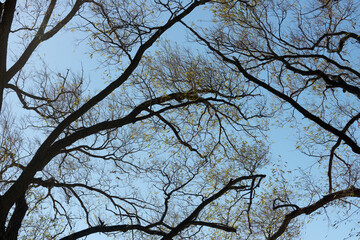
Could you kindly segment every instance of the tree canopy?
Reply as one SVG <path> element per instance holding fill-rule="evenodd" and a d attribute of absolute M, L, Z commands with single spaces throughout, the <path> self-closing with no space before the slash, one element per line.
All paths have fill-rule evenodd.
<path fill-rule="evenodd" d="M 358 142 L 360 79 L 358 58 L 359 42 L 359 5 L 351 0 L 332 1 L 308 0 L 213 0 L 143 0 L 139 1 L 89 0 L 44 1 L 40 0 L 7 0 L 0 5 L 0 171 L 0 239 L 79 239 L 97 233 L 116 238 L 133 239 L 295 239 L 301 236 L 303 226 L 310 219 L 304 215 L 326 214 L 327 208 L 336 208 L 340 221 L 357 222 L 353 218 L 359 211 L 360 188 L 358 183 L 360 146 Z M 39 55 L 48 40 L 60 34 L 73 37 L 86 51 L 83 64 L 92 59 L 98 60 L 100 74 L 88 77 L 85 68 L 53 66 Z M 294 148 L 310 163 L 291 163 L 299 169 L 289 170 L 285 165 L 293 159 L 281 160 L 272 154 L 271 141 L 281 141 L 275 132 L 277 128 L 288 128 L 297 138 Z M 180 41 L 170 40 L 168 32 L 186 29 L 188 36 Z M 200 12 L 211 16 L 211 22 L 196 22 Z M 344 233 L 344 237 L 360 234 L 355 232 Z"/>

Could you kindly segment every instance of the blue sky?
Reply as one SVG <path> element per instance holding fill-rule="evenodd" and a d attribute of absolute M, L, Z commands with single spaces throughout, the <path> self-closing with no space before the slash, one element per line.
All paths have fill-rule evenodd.
<path fill-rule="evenodd" d="M 61 33 L 48 41 L 43 43 L 39 49 L 38 54 L 56 71 L 63 71 L 69 68 L 75 71 L 79 70 L 83 68 L 86 78 L 89 78 L 92 83 L 96 82 L 96 88 L 102 89 L 105 85 L 102 73 L 104 69 L 98 69 L 98 63 L 95 56 L 93 59 L 89 59 L 88 48 L 84 40 L 79 46 L 75 45 L 76 41 L 72 38 L 77 36 L 77 32 L 72 33 Z M 300 153 L 296 150 L 296 139 L 291 128 L 286 127 L 273 130 L 273 143 L 271 149 L 272 157 L 276 158 L 280 155 L 282 160 L 289 162 L 289 168 L 295 169 L 300 166 L 304 166 L 304 163 L 309 163 L 312 161 Z M 317 219 L 305 225 L 301 239 L 306 240 L 322 239 L 337 240 L 347 236 L 347 233 L 350 232 L 353 225 L 345 226 L 341 225 L 336 229 L 330 226 L 328 221 L 325 216 L 318 216 Z M 177 28 L 169 31 L 167 38 L 172 39 L 183 39 L 186 35 L 184 31 Z M 92 235 L 86 239 L 95 240 L 109 239 L 97 234 Z M 202 16 L 202 20 L 208 17 L 203 11 L 191 14 L 197 17 Z M 352 237 L 347 239 L 354 240 L 359 238 Z M 116 75 L 112 77 L 115 79 Z"/>

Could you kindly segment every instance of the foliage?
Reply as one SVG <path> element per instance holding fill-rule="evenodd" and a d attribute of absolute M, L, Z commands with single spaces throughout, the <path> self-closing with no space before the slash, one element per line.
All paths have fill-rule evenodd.
<path fill-rule="evenodd" d="M 297 178 L 302 183 L 304 192 L 294 205 L 294 200 L 288 198 L 282 206 L 296 207 L 286 215 L 280 228 L 270 239 L 275 239 L 283 233 L 290 222 L 301 214 L 310 214 L 331 203 L 340 207 L 344 204 L 335 200 L 347 197 L 359 197 L 352 191 L 358 191 L 358 163 L 359 145 L 357 141 L 359 118 L 358 108 L 359 98 L 359 77 L 357 57 L 356 53 L 359 47 L 358 24 L 359 8 L 354 1 L 278 1 L 216 1 L 212 8 L 216 24 L 209 33 L 188 27 L 200 43 L 207 47 L 220 59 L 226 62 L 228 67 L 269 93 L 271 97 L 275 96 L 273 107 L 285 113 L 277 122 L 282 126 L 286 122 L 290 122 L 290 126 L 297 129 L 298 141 L 296 148 L 313 159 L 313 167 L 317 166 L 317 169 L 302 170 Z M 345 200 L 345 209 L 355 208 L 358 212 L 356 200 Z M 318 169 L 325 169 L 326 174 L 318 177 Z M 334 200 L 327 199 L 334 195 Z M 303 174 L 311 174 L 304 178 Z M 345 211 L 345 217 L 350 213 Z M 305 206 L 300 208 L 296 204 Z M 311 189 L 309 183 L 314 185 Z"/>
<path fill-rule="evenodd" d="M 203 1 L 126 1 L 104 0 L 49 1 L 33 0 L 20 1 L 8 0 L 2 5 L 0 40 L 1 137 L 0 142 L 0 239 L 78 239 L 96 233 L 129 239 L 294 239 L 301 233 L 302 214 L 310 215 L 330 205 L 345 208 L 357 205 L 352 199 L 359 198 L 357 156 L 360 151 L 357 142 L 359 75 L 354 57 L 360 40 L 356 34 L 358 9 L 350 0 L 321 2 L 289 1 Z M 98 60 L 101 66 L 105 66 L 105 87 L 100 87 L 99 78 L 87 80 L 83 69 L 59 69 L 36 57 L 36 50 L 59 32 L 70 32 L 89 44 L 89 58 Z M 298 131 L 298 150 L 315 159 L 313 164 L 326 171 L 325 175 L 315 179 L 314 171 L 297 173 L 289 172 L 270 155 L 266 133 L 276 123 L 283 125 L 283 121 L 290 122 Z M 180 28 L 181 23 L 196 41 L 192 45 L 203 47 L 197 52 L 162 38 L 168 30 Z M 213 14 L 214 21 L 204 28 L 189 24 L 187 16 L 194 15 L 204 7 Z"/>

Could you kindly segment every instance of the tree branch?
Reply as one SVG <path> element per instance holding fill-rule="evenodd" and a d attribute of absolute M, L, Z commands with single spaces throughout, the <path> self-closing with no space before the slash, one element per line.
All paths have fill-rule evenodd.
<path fill-rule="evenodd" d="M 215 194 L 210 197 L 206 199 L 200 204 L 199 204 L 191 214 L 167 234 L 160 240 L 171 240 L 175 236 L 188 227 L 198 216 L 201 211 L 208 205 L 212 202 L 224 195 L 227 191 L 231 190 L 234 185 L 244 180 L 249 180 L 249 179 L 253 180 L 259 178 L 259 182 L 260 181 L 267 175 L 253 175 L 251 176 L 243 176 L 229 181 L 229 183 L 225 185 L 222 189 Z M 254 189 L 250 189 L 251 192 Z"/>
<path fill-rule="evenodd" d="M 0 197 L 0 223 L 5 220 L 10 209 L 17 199 L 23 195 L 35 174 L 46 166 L 51 159 L 52 158 L 48 156 L 50 147 L 58 137 L 68 126 L 94 106 L 105 98 L 126 81 L 138 66 L 145 51 L 155 43 L 163 33 L 190 13 L 197 7 L 211 0 L 196 0 L 179 14 L 171 19 L 164 25 L 157 30 L 146 42 L 139 47 L 132 61 L 121 76 L 111 83 L 103 90 L 92 98 L 86 103 L 67 117 L 58 125 L 41 145 L 38 149 L 34 156 L 17 180 L 6 192 L 3 196 Z M 25 64 L 24 61 L 20 61 L 9 71 L 9 75 L 13 74 Z M 35 39 L 32 47 L 27 49 L 26 53 L 23 54 L 23 58 L 28 59 L 34 47 L 38 45 Z M 58 30 L 56 26 L 54 32 L 44 33 L 44 38 L 54 35 Z M 83 1 L 78 0 L 74 6 L 73 10 L 80 7 Z M 69 21 L 76 11 L 72 12 L 67 16 L 72 16 L 63 20 L 64 21 Z M 58 26 L 63 26 L 60 22 Z M 56 150 L 58 153 L 59 149 Z"/>
<path fill-rule="evenodd" d="M 280 237 L 286 230 L 288 225 L 290 224 L 291 220 L 303 214 L 309 215 L 314 212 L 328 204 L 336 200 L 341 199 L 347 197 L 355 197 L 360 198 L 360 189 L 356 188 L 353 186 L 348 189 L 344 190 L 343 190 L 326 195 L 316 202 L 306 207 L 300 208 L 291 212 L 288 214 L 286 214 L 282 223 L 278 230 L 273 235 L 268 238 L 268 240 L 274 240 Z"/>
<path fill-rule="evenodd" d="M 328 123 L 325 122 L 320 118 L 311 113 L 290 97 L 272 87 L 268 84 L 260 80 L 252 75 L 246 71 L 240 62 L 235 58 L 232 59 L 225 56 L 221 51 L 217 49 L 208 41 L 201 36 L 194 30 L 183 22 L 181 23 L 185 26 L 200 40 L 212 51 L 226 62 L 227 62 L 235 66 L 238 70 L 245 78 L 254 83 L 260 86 L 281 99 L 287 102 L 291 105 L 306 118 L 307 118 L 314 122 L 324 129 L 333 134 L 337 136 L 345 142 L 350 146 L 354 153 L 360 154 L 360 146 L 352 139 L 347 135 L 341 131 L 337 129 Z"/>
<path fill-rule="evenodd" d="M 88 236 L 94 233 L 101 233 L 120 232 L 124 232 L 136 230 L 142 231 L 148 234 L 155 235 L 163 236 L 167 233 L 157 230 L 153 230 L 148 227 L 139 225 L 116 225 L 112 226 L 100 225 L 99 226 L 91 227 L 75 233 L 60 239 L 61 240 L 75 240 L 83 237 Z"/>

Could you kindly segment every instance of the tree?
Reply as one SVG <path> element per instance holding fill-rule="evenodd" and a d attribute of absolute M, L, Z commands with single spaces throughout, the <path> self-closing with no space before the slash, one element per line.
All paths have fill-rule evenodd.
<path fill-rule="evenodd" d="M 6 0 L 2 7 L 0 53 L 1 110 L 0 217 L 0 239 L 79 239 L 94 233 L 99 233 L 133 239 L 295 239 L 300 233 L 304 214 L 310 214 L 332 205 L 345 209 L 344 217 L 348 216 L 347 207 L 357 207 L 356 200 L 360 195 L 357 158 L 359 147 L 356 140 L 359 115 L 357 110 L 358 92 L 356 62 L 352 60 L 359 42 L 356 34 L 358 9 L 350 0 L 306 2 L 276 1 L 210 1 L 203 0 L 181 1 L 143 1 L 88 0 L 43 2 L 39 0 L 25 1 Z M 104 76 L 109 83 L 102 89 L 96 84 L 100 79 L 85 80 L 83 69 L 56 69 L 35 56 L 35 50 L 56 34 L 64 31 L 73 32 L 90 43 L 89 58 L 97 58 L 106 68 Z M 270 155 L 266 132 L 276 121 L 292 123 L 299 131 L 298 150 L 315 159 L 313 164 L 327 170 L 325 176 L 316 178 L 313 170 L 295 175 L 293 183 Z M 168 30 L 178 27 L 180 22 L 204 48 L 196 52 L 163 39 Z M 206 30 L 191 25 L 187 17 L 205 6 L 214 13 L 214 22 Z"/>
<path fill-rule="evenodd" d="M 346 220 L 352 211 L 358 212 L 359 184 L 359 167 L 358 158 L 360 151 L 358 140 L 359 111 L 358 107 L 360 92 L 357 53 L 360 41 L 359 34 L 359 6 L 352 1 L 229 1 L 215 1 L 212 9 L 216 23 L 210 33 L 184 24 L 194 35 L 198 41 L 209 49 L 233 71 L 241 75 L 245 82 L 259 86 L 268 97 L 277 97 L 272 107 L 284 113 L 278 120 L 282 126 L 286 121 L 297 128 L 299 137 L 297 149 L 313 159 L 313 165 L 326 170 L 324 175 L 317 179 L 318 170 L 302 171 L 296 178 L 303 186 L 303 190 L 292 196 L 274 197 L 273 210 L 287 209 L 280 226 L 269 235 L 267 239 L 276 239 L 284 233 L 290 223 L 304 214 L 309 215 L 331 206 L 344 210 L 342 217 Z"/>
<path fill-rule="evenodd" d="M 261 127 L 257 123 L 269 115 L 259 103 L 257 87 L 237 82 L 238 74 L 228 71 L 222 62 L 185 51 L 172 52 L 165 42 L 161 52 L 148 51 L 163 34 L 195 9 L 210 1 L 94 1 L 90 0 L 64 1 L 24 1 L 6 0 L 3 6 L 0 28 L 1 129 L 0 204 L 0 239 L 78 239 L 94 233 L 121 234 L 134 239 L 170 239 L 177 237 L 233 235 L 239 225 L 249 220 L 255 193 L 265 175 L 257 171 L 268 162 L 268 148 L 259 138 Z M 43 61 L 41 65 L 34 55 L 35 50 L 58 32 L 68 30 L 88 34 L 93 51 L 89 57 L 99 52 L 104 55 L 103 63 L 123 72 L 103 89 L 89 94 L 86 87 L 96 81 L 85 81 L 83 74 L 73 69 L 56 72 Z M 23 110 L 17 109 L 13 102 L 16 97 Z M 67 27 L 71 20 L 73 28 Z"/>

